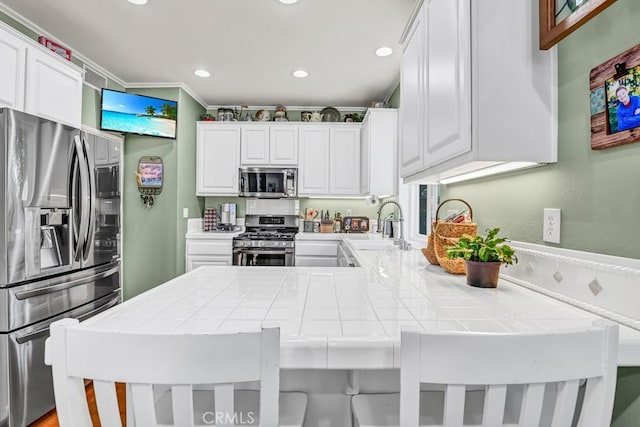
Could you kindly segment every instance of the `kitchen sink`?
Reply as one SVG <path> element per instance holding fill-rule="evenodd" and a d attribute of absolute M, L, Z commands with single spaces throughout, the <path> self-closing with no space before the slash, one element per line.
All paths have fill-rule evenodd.
<path fill-rule="evenodd" d="M 355 249 L 362 250 L 384 250 L 393 249 L 397 250 L 398 246 L 394 245 L 392 240 L 378 238 L 374 239 L 350 239 L 350 243 Z"/>

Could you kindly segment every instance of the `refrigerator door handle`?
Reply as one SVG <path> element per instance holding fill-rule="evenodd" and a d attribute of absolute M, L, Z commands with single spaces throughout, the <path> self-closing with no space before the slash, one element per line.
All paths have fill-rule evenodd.
<path fill-rule="evenodd" d="M 83 258 L 86 262 L 88 258 L 91 246 L 93 246 L 96 220 L 96 186 L 94 170 L 95 170 L 95 166 L 93 163 L 93 158 L 91 150 L 84 137 L 81 139 L 84 149 L 85 163 L 88 179 L 89 186 L 88 191 L 89 206 L 88 211 L 88 221 L 86 233 L 84 237 L 83 254 Z"/>
<path fill-rule="evenodd" d="M 89 190 L 87 187 L 87 182 L 90 174 L 88 170 L 87 159 L 85 152 L 84 147 L 79 135 L 75 135 L 74 140 L 79 167 L 80 186 L 80 197 L 76 201 L 79 205 L 80 222 L 77 235 L 78 241 L 75 256 L 76 261 L 80 261 L 80 258 L 83 257 L 82 251 L 85 246 L 86 239 L 88 232 L 88 219 L 90 212 L 87 199 L 90 199 Z"/>
<path fill-rule="evenodd" d="M 16 338 L 16 342 L 19 344 L 23 344 L 30 341 L 40 338 L 44 336 L 48 336 L 50 332 L 50 327 L 48 326 L 17 337 Z M 80 322 L 87 319 L 118 304 L 118 298 L 112 300 L 108 303 L 93 310 L 81 315 L 76 317 Z"/>
<path fill-rule="evenodd" d="M 67 282 L 64 282 L 59 284 L 31 290 L 22 291 L 15 294 L 16 299 L 21 300 L 52 293 L 71 288 L 85 284 L 91 283 L 99 279 L 105 278 L 117 273 L 121 267 L 117 266 L 115 267 L 92 276 L 85 277 Z"/>

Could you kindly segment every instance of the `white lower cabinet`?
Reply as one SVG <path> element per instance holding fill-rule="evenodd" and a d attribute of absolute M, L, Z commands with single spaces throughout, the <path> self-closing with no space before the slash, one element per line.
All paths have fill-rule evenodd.
<path fill-rule="evenodd" d="M 300 267 L 336 267 L 338 264 L 338 249 L 341 241 L 339 236 L 334 240 L 330 240 L 320 234 L 319 233 L 318 240 L 307 240 L 307 237 L 303 240 L 296 239 L 295 256 L 295 266 Z"/>
<path fill-rule="evenodd" d="M 197 196 L 237 195 L 239 190 L 240 140 L 240 129 L 238 125 L 230 124 L 222 124 L 207 122 L 197 122 L 197 156 L 196 179 L 196 192 Z"/>
<path fill-rule="evenodd" d="M 232 265 L 232 236 L 223 236 L 216 235 L 209 239 L 203 237 L 191 238 L 187 235 L 185 254 L 186 254 L 185 269 L 188 272 L 200 266 L 227 266 Z"/>

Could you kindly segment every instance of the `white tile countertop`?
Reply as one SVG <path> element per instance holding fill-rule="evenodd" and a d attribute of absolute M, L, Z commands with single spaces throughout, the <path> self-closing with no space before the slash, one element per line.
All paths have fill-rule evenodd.
<path fill-rule="evenodd" d="M 220 332 L 249 331 L 278 323 L 281 329 L 281 368 L 360 369 L 379 369 L 399 367 L 400 329 L 407 328 L 422 330 L 465 330 L 483 332 L 516 332 L 568 328 L 589 324 L 599 316 L 503 279 L 496 289 L 480 289 L 466 285 L 464 276 L 449 275 L 436 266 L 429 266 L 419 250 L 399 251 L 391 246 L 356 251 L 362 268 L 279 267 L 202 267 L 178 277 L 83 322 L 80 326 L 118 331 L 163 332 Z M 621 325 L 620 365 L 640 366 L 640 331 Z M 356 247 L 358 238 L 342 237 L 351 247 Z"/>

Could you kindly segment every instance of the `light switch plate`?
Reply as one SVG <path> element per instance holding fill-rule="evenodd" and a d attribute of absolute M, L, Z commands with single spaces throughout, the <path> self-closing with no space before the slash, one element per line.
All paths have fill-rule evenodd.
<path fill-rule="evenodd" d="M 553 243 L 559 244 L 560 242 L 561 211 L 558 209 L 544 208 L 543 231 L 543 241 Z"/>
<path fill-rule="evenodd" d="M 183 218 L 189 218 L 189 209 L 187 208 L 183 208 Z"/>

